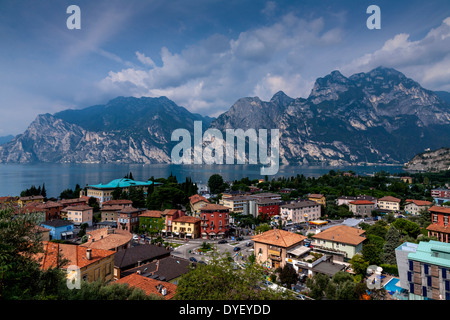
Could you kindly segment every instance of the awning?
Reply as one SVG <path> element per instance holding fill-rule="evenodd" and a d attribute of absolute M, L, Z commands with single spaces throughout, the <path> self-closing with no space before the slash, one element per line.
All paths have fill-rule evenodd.
<path fill-rule="evenodd" d="M 187 233 L 186 236 L 192 236 L 192 234 L 191 233 Z"/>
<path fill-rule="evenodd" d="M 291 254 L 292 255 L 297 256 L 297 257 L 302 255 L 311 250 L 311 248 L 301 245 L 287 251 L 287 253 Z"/>

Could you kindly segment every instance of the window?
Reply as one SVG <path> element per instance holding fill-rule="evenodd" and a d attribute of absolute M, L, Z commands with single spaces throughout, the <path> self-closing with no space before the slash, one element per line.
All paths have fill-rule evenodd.
<path fill-rule="evenodd" d="M 448 216 L 444 216 L 444 224 L 445 226 L 448 225 Z"/>
<path fill-rule="evenodd" d="M 438 215 L 437 214 L 433 214 L 433 222 L 438 222 Z"/>

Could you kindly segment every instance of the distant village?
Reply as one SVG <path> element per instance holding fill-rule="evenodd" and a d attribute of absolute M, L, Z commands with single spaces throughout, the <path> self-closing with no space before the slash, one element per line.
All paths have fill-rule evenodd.
<path fill-rule="evenodd" d="M 243 188 L 230 188 L 214 194 L 205 186 L 188 197 L 188 202 L 173 208 L 156 209 L 136 206 L 134 201 L 117 196 L 137 188 L 146 196 L 152 190 L 164 187 L 164 183 L 152 181 L 139 181 L 126 177 L 108 182 L 87 186 L 81 190 L 78 197 L 69 199 L 47 199 L 42 195 L 0 197 L 0 205 L 4 208 L 13 208 L 15 214 L 35 215 L 37 223 L 35 232 L 40 234 L 45 250 L 38 257 L 43 269 L 55 266 L 56 260 L 51 258 L 60 252 L 73 265 L 79 266 L 81 279 L 90 283 L 100 279 L 113 283 L 126 283 L 167 300 L 176 297 L 178 281 L 191 270 L 192 265 L 208 264 L 208 254 L 201 250 L 207 244 L 222 252 L 228 252 L 241 268 L 249 261 L 260 264 L 267 272 L 267 285 L 287 290 L 300 300 L 327 298 L 323 292 L 319 293 L 314 289 L 314 279 L 321 276 L 332 282 L 336 274 L 346 273 L 368 286 L 356 299 L 405 300 L 450 300 L 450 245 L 449 241 L 450 189 L 442 186 L 427 190 L 429 200 L 401 198 L 388 195 L 380 197 L 363 194 L 332 197 L 321 193 L 298 194 L 295 188 L 282 187 L 276 190 L 261 187 L 269 181 L 261 179 Z M 292 281 L 282 280 L 280 271 L 286 268 L 293 270 Z M 399 182 L 407 187 L 413 183 L 414 177 L 398 177 Z M 331 208 L 345 211 L 345 215 L 331 217 Z M 341 178 L 352 174 L 342 173 Z"/>

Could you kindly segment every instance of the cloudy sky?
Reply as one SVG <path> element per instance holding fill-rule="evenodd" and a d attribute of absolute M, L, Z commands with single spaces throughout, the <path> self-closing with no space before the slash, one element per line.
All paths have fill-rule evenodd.
<path fill-rule="evenodd" d="M 380 65 L 395 68 L 417 81 L 427 89 L 450 91 L 450 0 L 369 1 L 365 0 L 298 0 L 294 1 L 218 0 L 52 0 L 0 0 L 0 136 L 22 133 L 38 114 L 55 112 L 69 108 L 81 108 L 104 103 L 117 96 L 166 96 L 191 111 L 205 115 L 216 116 L 225 111 L 240 97 L 257 96 L 267 101 L 280 89 L 293 98 L 308 96 L 316 78 L 324 76 L 334 70 L 340 70 L 345 76 L 368 71 Z M 381 10 L 381 30 L 369 30 L 366 25 L 368 5 L 377 4 Z M 74 3 L 81 8 L 81 30 L 69 30 L 66 25 L 69 15 L 65 10 Z"/>

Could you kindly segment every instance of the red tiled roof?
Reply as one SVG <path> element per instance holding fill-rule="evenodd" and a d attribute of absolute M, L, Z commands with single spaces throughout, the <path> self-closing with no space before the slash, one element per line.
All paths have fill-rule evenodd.
<path fill-rule="evenodd" d="M 370 201 L 366 200 L 357 200 L 349 202 L 349 204 L 360 205 L 374 205 L 374 203 Z"/>
<path fill-rule="evenodd" d="M 136 273 L 133 273 L 116 281 L 116 283 L 128 284 L 129 286 L 141 289 L 148 295 L 154 294 L 158 296 L 162 297 L 167 300 L 172 299 L 175 295 L 177 286 L 174 284 L 169 282 L 161 281 L 145 277 Z M 167 293 L 165 296 L 157 290 L 159 285 L 167 289 Z"/>

